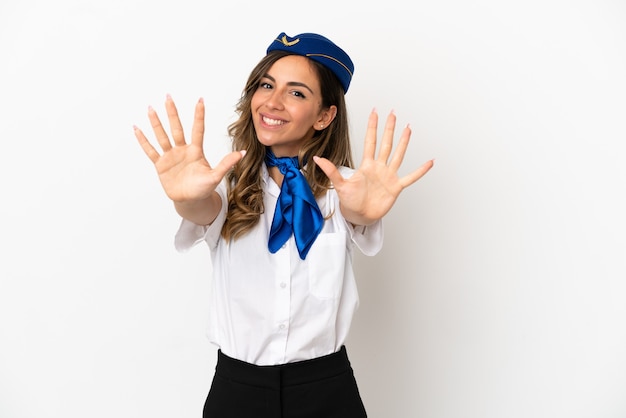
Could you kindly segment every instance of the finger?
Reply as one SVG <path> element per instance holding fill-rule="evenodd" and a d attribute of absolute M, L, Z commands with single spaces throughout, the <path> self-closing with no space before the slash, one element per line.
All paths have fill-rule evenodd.
<path fill-rule="evenodd" d="M 397 172 L 401 165 L 408 147 L 409 142 L 411 135 L 411 130 L 408 124 L 404 129 L 395 150 L 389 166 L 392 170 Z"/>
<path fill-rule="evenodd" d="M 148 112 L 148 117 L 157 140 L 160 146 L 163 151 L 168 151 L 171 147 L 168 135 L 163 127 L 161 122 L 155 110 L 150 106 Z"/>
<path fill-rule="evenodd" d="M 376 146 L 376 140 L 378 119 L 378 115 L 375 109 L 373 109 L 369 116 L 367 128 L 365 138 L 363 156 L 363 162 L 367 159 L 373 160 L 375 156 Z"/>
<path fill-rule="evenodd" d="M 236 164 L 245 156 L 246 152 L 247 151 L 244 150 L 232 152 L 223 157 L 221 161 L 213 168 L 214 172 L 218 175 L 219 178 L 223 178 L 230 169 Z"/>
<path fill-rule="evenodd" d="M 430 160 L 425 163 L 418 169 L 411 173 L 403 177 L 399 181 L 403 188 L 405 188 L 416 182 L 421 178 L 432 168 L 434 164 L 434 160 Z"/>
<path fill-rule="evenodd" d="M 396 114 L 392 111 L 388 116 L 386 121 L 384 130 L 380 149 L 378 159 L 386 164 L 387 163 L 393 147 L 393 140 L 396 122 Z"/>
<path fill-rule="evenodd" d="M 180 146 L 185 144 L 183 129 L 180 120 L 177 109 L 173 100 L 169 94 L 168 94 L 166 98 L 166 102 L 165 104 L 168 118 L 173 141 L 175 145 Z"/>
<path fill-rule="evenodd" d="M 345 180 L 342 176 L 335 165 L 327 159 L 322 157 L 314 156 L 313 159 L 314 161 L 326 175 L 335 187 L 341 184 Z"/>
<path fill-rule="evenodd" d="M 149 142 L 143 133 L 139 128 L 135 126 L 134 129 L 134 133 L 138 141 L 144 152 L 154 164 L 160 157 L 159 153 L 156 150 Z"/>
<path fill-rule="evenodd" d="M 204 126 L 205 114 L 204 100 L 201 97 L 195 107 L 194 120 L 192 128 L 191 141 L 192 143 L 202 147 L 204 131 L 205 125 Z"/>

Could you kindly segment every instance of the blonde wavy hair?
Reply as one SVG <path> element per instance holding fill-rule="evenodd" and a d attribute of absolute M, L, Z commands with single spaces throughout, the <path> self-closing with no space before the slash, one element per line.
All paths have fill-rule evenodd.
<path fill-rule="evenodd" d="M 260 216 L 264 211 L 261 173 L 267 148 L 258 141 L 253 123 L 251 105 L 252 96 L 259 87 L 261 78 L 265 76 L 275 62 L 290 53 L 283 51 L 272 51 L 260 60 L 250 75 L 235 110 L 239 116 L 237 121 L 228 126 L 228 133 L 232 140 L 232 151 L 247 150 L 247 155 L 226 175 L 228 186 L 228 210 L 226 219 L 221 232 L 222 237 L 227 240 L 238 238 L 245 234 L 258 223 Z M 312 161 L 312 157 L 316 155 L 326 158 L 338 166 L 353 167 L 353 163 L 349 132 L 348 118 L 343 89 L 335 75 L 322 64 L 309 60 L 320 81 L 322 102 L 320 110 L 334 105 L 338 108 L 336 116 L 329 126 L 315 133 L 313 138 L 300 149 L 298 157 L 300 168 L 307 166 L 303 172 L 315 196 L 319 197 L 331 187 L 329 179 Z"/>

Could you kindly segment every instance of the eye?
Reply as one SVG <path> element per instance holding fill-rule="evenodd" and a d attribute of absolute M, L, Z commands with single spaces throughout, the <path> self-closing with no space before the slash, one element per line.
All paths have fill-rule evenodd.
<path fill-rule="evenodd" d="M 303 98 L 303 99 L 307 97 L 300 91 L 294 90 L 293 92 L 292 90 L 290 94 L 296 97 Z"/>
<path fill-rule="evenodd" d="M 258 88 L 261 89 L 271 89 L 272 87 L 272 85 L 268 82 L 262 81 L 261 83 L 260 81 Z"/>

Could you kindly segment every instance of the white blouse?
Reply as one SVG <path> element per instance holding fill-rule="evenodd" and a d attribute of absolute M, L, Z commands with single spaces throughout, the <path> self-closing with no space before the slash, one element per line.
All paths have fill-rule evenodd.
<path fill-rule="evenodd" d="M 382 248 L 383 232 L 381 220 L 370 226 L 353 228 L 340 214 L 338 197 L 333 188 L 317 200 L 324 217 L 330 215 L 305 260 L 300 259 L 293 235 L 282 248 L 273 255 L 268 249 L 268 238 L 276 203 L 280 190 L 263 165 L 263 177 L 265 213 L 261 215 L 259 223 L 243 237 L 233 241 L 226 241 L 219 236 L 227 213 L 226 184 L 221 184 L 217 190 L 222 199 L 222 209 L 213 223 L 207 227 L 197 225 L 183 219 L 175 239 L 176 249 L 182 252 L 205 240 L 211 251 L 213 273 L 208 332 L 209 340 L 229 356 L 256 365 L 275 365 L 314 358 L 336 352 L 345 342 L 359 299 L 352 266 L 352 251 L 354 244 L 366 255 L 374 255 Z M 344 167 L 339 170 L 344 177 L 349 177 L 354 171 Z"/>

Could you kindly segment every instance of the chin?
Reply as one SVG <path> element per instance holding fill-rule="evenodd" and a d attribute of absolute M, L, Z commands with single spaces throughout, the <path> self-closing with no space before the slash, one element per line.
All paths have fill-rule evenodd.
<path fill-rule="evenodd" d="M 272 140 L 265 137 L 259 137 L 257 134 L 257 141 L 261 144 L 265 146 L 271 146 L 276 144 L 272 141 Z"/>

